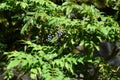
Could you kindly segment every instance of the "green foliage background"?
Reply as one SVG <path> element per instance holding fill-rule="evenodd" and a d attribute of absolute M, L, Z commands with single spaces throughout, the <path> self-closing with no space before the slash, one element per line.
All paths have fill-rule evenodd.
<path fill-rule="evenodd" d="M 102 80 L 102 78 L 108 79 L 113 78 L 119 78 L 119 76 L 116 76 L 117 72 L 117 68 L 113 69 L 113 67 L 109 66 L 102 60 L 93 56 L 93 52 L 95 48 L 98 49 L 98 46 L 101 40 L 105 38 L 108 41 L 113 42 L 120 41 L 120 15 L 119 17 L 120 11 L 120 0 L 1 0 L 0 3 L 0 55 L 4 57 L 0 57 L 1 63 L 5 63 L 1 67 L 6 67 L 4 74 L 4 78 L 8 80 L 13 77 L 12 72 L 10 75 L 10 71 L 14 69 L 21 71 L 25 73 L 30 73 L 30 78 L 35 79 L 37 75 L 40 75 L 42 80 L 57 80 L 55 79 L 62 80 L 73 80 L 73 76 L 75 75 L 77 70 L 80 74 L 88 74 L 85 78 L 87 80 L 90 78 L 90 74 L 88 72 L 84 73 L 83 69 L 78 70 L 79 69 L 74 69 L 76 65 L 80 67 L 79 64 L 91 64 L 98 68 L 97 72 L 102 74 L 96 78 Z M 88 49 L 85 55 L 81 53 L 79 54 L 74 53 L 73 50 L 77 45 L 84 45 Z M 61 38 L 58 37 L 60 36 L 59 32 L 63 33 Z M 52 38 L 48 38 L 49 35 Z M 110 75 L 115 75 L 114 77 Z M 103 62 L 101 65 L 101 61 Z"/>

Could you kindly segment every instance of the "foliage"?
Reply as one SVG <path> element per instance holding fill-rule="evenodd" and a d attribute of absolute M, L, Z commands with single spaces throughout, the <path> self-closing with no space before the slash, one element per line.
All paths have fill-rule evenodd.
<path fill-rule="evenodd" d="M 77 64 L 78 62 L 80 63 L 84 63 L 82 62 L 86 59 L 83 57 L 78 57 L 72 54 L 65 55 L 60 57 L 57 53 L 55 48 L 51 46 L 45 46 L 37 45 L 29 41 L 25 43 L 29 44 L 28 45 L 28 51 L 26 52 L 19 52 L 15 51 L 6 53 L 8 56 L 8 58 L 10 61 L 7 67 L 8 70 L 14 68 L 18 69 L 19 70 L 23 70 L 27 72 L 30 71 L 31 73 L 31 78 L 35 79 L 37 75 L 39 75 L 43 78 L 42 79 L 50 80 L 51 79 L 54 80 L 52 79 L 66 80 L 70 78 L 67 78 L 66 71 L 67 71 L 73 74 L 74 73 L 73 68 L 73 64 Z"/>
<path fill-rule="evenodd" d="M 111 80 L 109 79 L 113 80 L 117 80 L 115 79 L 119 80 L 120 78 L 119 76 L 118 78 L 119 75 L 118 70 L 119 72 L 119 68 L 120 67 L 116 68 L 112 66 L 110 66 L 104 63 L 100 63 L 99 67 L 100 67 L 99 71 L 101 74 L 101 76 L 99 76 L 99 79 L 103 78 L 104 79 Z M 109 75 L 106 75 L 107 74 Z"/>
<path fill-rule="evenodd" d="M 92 0 L 94 1 L 88 0 L 34 0 L 1 0 L 0 3 L 0 24 L 1 26 L 0 31 L 0 39 L 1 37 L 0 43 L 5 45 L 6 43 L 6 49 L 3 50 L 4 54 L 8 56 L 8 61 L 7 70 L 11 70 L 14 68 L 19 71 L 23 71 L 26 73 L 30 73 L 31 77 L 32 78 L 36 78 L 38 75 L 42 77 L 42 79 L 49 80 L 59 79 L 60 80 L 70 80 L 71 76 L 75 75 L 76 69 L 74 69 L 75 65 L 79 66 L 79 62 L 80 63 L 84 65 L 89 63 L 92 64 L 96 67 L 98 67 L 99 62 L 102 61 L 97 58 L 93 57 L 93 52 L 95 48 L 98 49 L 98 45 L 104 38 L 111 42 L 120 41 L 120 31 L 119 24 L 120 24 L 119 20 L 119 16 L 120 0 L 107 0 L 102 4 L 100 4 L 99 0 Z M 82 54 L 82 52 L 79 54 L 74 53 L 73 50 L 77 45 L 82 45 L 86 47 L 88 49 L 86 54 Z M 108 14 L 111 13 L 113 12 L 107 12 L 106 10 L 102 10 L 106 8 L 108 8 L 114 12 L 113 14 Z M 59 1 L 63 4 L 59 5 L 56 3 L 56 1 Z M 80 71 L 83 75 L 84 70 L 81 69 Z M 108 74 L 103 71 L 102 72 L 106 74 Z M 103 68 L 105 69 L 103 70 L 109 70 L 107 69 Z M 0 47 L 3 47 L 1 44 Z M 103 6 L 104 4 L 104 7 L 100 7 Z M 110 74 L 112 73 L 111 71 Z M 10 77 L 5 77 L 8 78 Z"/>
<path fill-rule="evenodd" d="M 83 57 L 78 56 L 70 53 L 67 55 L 62 56 L 60 57 L 57 51 L 57 49 L 51 46 L 45 46 L 37 45 L 33 43 L 32 43 L 29 41 L 28 41 L 24 43 L 28 44 L 27 52 L 18 52 L 16 51 L 4 53 L 8 55 L 8 58 L 10 62 L 9 63 L 7 67 L 8 70 L 14 68 L 16 68 L 18 70 L 24 70 L 26 72 L 30 71 L 31 75 L 31 78 L 35 79 L 37 75 L 39 75 L 43 78 L 42 79 L 50 80 L 50 79 L 54 80 L 53 79 L 65 80 L 69 79 L 66 74 L 70 72 L 70 73 L 74 74 L 73 67 L 74 64 L 81 63 L 83 64 L 85 62 L 90 62 L 94 63 L 97 62 L 93 60 L 93 62 L 88 59 L 88 57 L 86 60 L 85 56 Z"/>

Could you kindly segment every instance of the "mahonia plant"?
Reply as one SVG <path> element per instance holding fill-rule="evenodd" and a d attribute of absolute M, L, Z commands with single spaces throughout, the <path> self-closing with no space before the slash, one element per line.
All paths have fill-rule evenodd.
<path fill-rule="evenodd" d="M 4 55 L 7 56 L 6 61 L 7 65 L 5 65 L 6 69 L 5 68 L 4 78 L 8 80 L 14 76 L 16 76 L 15 71 L 21 72 L 17 77 L 17 79 L 28 73 L 33 80 L 37 78 L 41 80 L 71 80 L 75 79 L 76 75 L 82 75 L 82 78 L 87 80 L 90 79 L 103 79 L 102 75 L 109 75 L 105 78 L 110 77 L 114 71 L 108 72 L 109 68 L 111 69 L 111 67 L 105 65 L 99 66 L 101 61 L 105 62 L 99 58 L 94 57 L 93 54 L 94 50 L 99 48 L 98 47 L 103 38 L 110 42 L 120 41 L 120 21 L 119 23 L 120 15 L 119 17 L 120 11 L 119 12 L 120 5 L 120 0 L 1 0 L 0 3 L 0 39 L 1 37 L 0 44 L 5 44 L 5 51 Z M 79 44 L 87 48 L 86 53 L 82 52 L 76 53 L 73 51 Z M 91 77 L 91 74 L 87 68 L 91 65 L 95 67 L 96 73 L 99 73 Z M 102 72 L 103 74 L 98 75 Z M 104 1 L 102 2 L 99 1 Z"/>

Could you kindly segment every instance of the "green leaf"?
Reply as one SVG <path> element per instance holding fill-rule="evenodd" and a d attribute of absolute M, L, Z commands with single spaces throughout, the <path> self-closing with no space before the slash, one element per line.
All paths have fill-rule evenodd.
<path fill-rule="evenodd" d="M 22 60 L 22 65 L 21 63 L 22 67 L 23 67 L 27 65 L 28 65 L 28 61 L 26 60 Z"/>
<path fill-rule="evenodd" d="M 78 59 L 78 63 L 79 62 L 83 64 L 84 60 L 83 62 L 84 58 L 85 57 L 81 57 Z"/>
<path fill-rule="evenodd" d="M 36 78 L 36 74 L 31 73 L 30 76 L 33 80 L 34 79 Z"/>
<path fill-rule="evenodd" d="M 101 59 L 99 58 L 95 58 L 94 62 L 96 63 L 100 63 Z"/>
<path fill-rule="evenodd" d="M 101 31 L 106 37 L 108 35 L 109 31 L 109 29 L 105 27 L 103 27 L 102 26 Z"/>
<path fill-rule="evenodd" d="M 65 78 L 62 80 L 72 80 L 69 78 Z"/>
<path fill-rule="evenodd" d="M 3 9 L 9 7 L 7 4 L 8 3 L 0 3 L 0 9 Z"/>
<path fill-rule="evenodd" d="M 61 47 L 58 51 L 59 56 L 61 53 L 62 55 L 63 49 L 63 47 Z"/>
<path fill-rule="evenodd" d="M 11 61 L 10 62 L 7 67 L 7 69 L 10 69 L 17 66 L 20 62 L 20 60 L 16 60 L 18 59 Z"/>
<path fill-rule="evenodd" d="M 70 15 L 71 11 L 72 13 L 72 8 L 73 7 L 69 6 L 66 11 L 66 15 Z"/>
<path fill-rule="evenodd" d="M 92 60 L 88 60 L 88 62 L 92 63 L 94 61 Z"/>
<path fill-rule="evenodd" d="M 28 5 L 27 3 L 23 2 L 21 2 L 20 5 L 24 10 Z"/>
<path fill-rule="evenodd" d="M 22 28 L 20 33 L 23 34 L 25 34 L 26 30 L 27 32 L 29 27 L 28 21 Z"/>
<path fill-rule="evenodd" d="M 71 38 L 71 43 L 74 44 L 75 44 L 74 40 L 72 39 Z"/>
<path fill-rule="evenodd" d="M 39 74 L 42 74 L 42 72 L 41 68 L 38 67 L 37 69 Z"/>
<path fill-rule="evenodd" d="M 32 73 L 37 74 L 37 69 L 31 69 L 31 71 Z"/>

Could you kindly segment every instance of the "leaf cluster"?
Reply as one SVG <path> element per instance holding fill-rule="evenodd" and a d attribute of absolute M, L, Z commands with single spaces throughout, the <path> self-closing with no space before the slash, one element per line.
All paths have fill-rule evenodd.
<path fill-rule="evenodd" d="M 107 41 L 112 42 L 120 41 L 120 24 L 119 20 L 120 16 L 119 17 L 120 11 L 119 12 L 120 4 L 120 0 L 86 0 L 3 0 L 1 1 L 0 2 L 0 52 L 6 52 L 3 54 L 7 55 L 8 59 L 7 58 L 8 62 L 7 68 L 8 72 L 14 68 L 17 70 L 22 71 L 26 73 L 30 73 L 31 78 L 35 79 L 38 75 L 41 76 L 41 79 L 50 80 L 58 79 L 61 80 L 70 80 L 71 76 L 74 76 L 76 71 L 75 66 L 75 65 L 79 66 L 79 64 L 86 65 L 82 67 L 87 68 L 86 64 L 92 64 L 96 67 L 98 67 L 98 65 L 101 60 L 98 59 L 93 57 L 93 53 L 95 49 L 98 49 L 99 44 L 102 40 L 106 39 Z M 74 53 L 73 50 L 80 45 L 81 45 L 87 48 L 86 54 L 82 54 L 82 52 L 79 52 L 79 54 Z M 103 68 L 102 71 L 100 66 L 100 71 L 97 72 L 103 72 L 105 74 L 109 74 L 104 71 L 104 70 L 108 71 L 110 69 Z M 84 74 L 82 68 L 81 68 L 79 73 Z M 58 4 L 59 1 L 62 4 Z M 22 43 L 21 45 L 21 40 L 23 41 Z M 103 1 L 103 3 L 99 2 Z M 9 76 L 5 78 L 9 78 Z M 111 11 L 112 9 L 112 12 L 108 12 Z M 13 74 L 9 74 L 12 75 L 13 77 Z M 87 69 L 86 72 L 87 74 Z M 112 73 L 111 71 L 110 74 Z M 90 75 L 89 73 L 88 76 Z"/>

